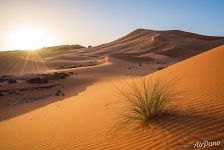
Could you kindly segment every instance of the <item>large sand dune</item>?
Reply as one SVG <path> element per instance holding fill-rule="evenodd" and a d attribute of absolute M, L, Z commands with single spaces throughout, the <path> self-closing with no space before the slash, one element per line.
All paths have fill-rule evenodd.
<path fill-rule="evenodd" d="M 157 62 L 160 67 L 169 65 L 198 54 L 220 45 L 224 44 L 224 37 L 216 37 L 200 35 L 192 33 L 177 30 L 161 31 L 157 31 L 142 29 L 138 29 L 121 38 L 109 43 L 93 47 L 86 48 L 79 45 L 65 45 L 46 48 L 41 49 L 34 52 L 24 51 L 0 52 L 0 61 L 1 59 L 0 68 L 1 68 L 0 75 L 10 74 L 14 74 L 41 73 L 51 70 L 57 69 L 58 70 L 68 68 L 75 68 L 98 65 L 106 62 L 101 60 L 106 57 L 113 63 L 121 65 L 127 65 L 119 61 L 120 59 L 129 63 L 144 63 L 149 65 Z M 161 61 L 163 65 L 159 64 Z"/>
<path fill-rule="evenodd" d="M 171 66 L 155 73 L 155 75 L 161 76 L 168 80 L 175 78 L 179 78 L 178 86 L 187 93 L 180 100 L 175 103 L 176 107 L 169 108 L 172 113 L 164 114 L 156 119 L 157 125 L 150 130 L 145 130 L 138 133 L 134 132 L 129 132 L 128 128 L 123 132 L 116 135 L 107 135 L 111 128 L 116 124 L 117 110 L 113 103 L 118 101 L 114 85 L 119 85 L 122 78 L 125 73 L 134 75 L 136 71 L 141 75 L 149 73 L 151 71 L 142 71 L 135 69 L 130 74 L 130 69 L 124 70 L 121 64 L 116 71 L 112 61 L 98 67 L 82 68 L 79 73 L 84 75 L 82 78 L 91 80 L 91 84 L 75 96 L 46 105 L 44 103 L 47 101 L 37 101 L 32 103 L 21 105 L 9 106 L 0 110 L 0 114 L 2 119 L 0 123 L 0 149 L 9 150 L 20 150 L 29 149 L 36 150 L 59 149 L 63 150 L 80 149 L 153 149 L 192 149 L 195 142 L 204 140 L 215 141 L 220 140 L 222 144 L 217 149 L 223 149 L 224 121 L 224 100 L 223 102 L 224 93 L 223 89 L 224 85 L 223 79 L 224 75 L 223 67 L 224 63 L 223 57 L 224 53 L 224 46 L 220 46 Z M 184 59 L 216 46 L 223 42 L 221 38 L 208 37 L 177 31 L 158 31 L 138 30 L 128 35 L 111 43 L 91 48 L 80 48 L 78 54 L 86 57 L 87 52 L 91 56 L 101 56 L 106 53 L 109 59 L 116 60 L 120 64 L 134 60 L 134 57 L 142 57 L 144 61 L 148 59 L 177 59 Z M 151 43 L 156 43 L 157 40 L 162 41 L 168 41 L 154 47 L 148 48 Z M 26 113 L 18 115 L 9 115 L 18 113 L 25 109 L 30 109 Z M 76 77 L 69 77 L 79 83 L 81 80 L 75 80 Z M 169 53 L 174 50 L 182 50 L 175 53 Z M 137 47 L 129 48 L 138 44 L 142 48 Z M 69 79 L 64 80 L 69 86 Z M 33 110 L 38 105 L 43 107 Z M 184 41 L 192 43 L 187 45 Z M 129 55 L 123 56 L 128 51 Z M 174 41 L 175 46 L 171 46 Z M 151 75 L 147 75 L 146 78 L 150 77 Z"/>

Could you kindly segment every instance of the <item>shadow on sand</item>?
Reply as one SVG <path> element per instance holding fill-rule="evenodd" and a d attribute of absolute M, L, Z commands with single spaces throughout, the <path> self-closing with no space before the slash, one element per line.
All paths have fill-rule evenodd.
<path fill-rule="evenodd" d="M 83 79 L 83 81 L 80 81 L 76 83 L 73 81 L 67 80 L 67 82 L 71 82 L 70 84 L 71 84 L 69 88 L 66 90 L 69 91 L 68 94 L 67 94 L 63 96 L 59 96 L 53 95 L 49 97 L 33 101 L 33 102 L 17 104 L 15 105 L 9 105 L 5 106 L 0 109 L 0 121 L 6 120 L 23 114 L 34 110 L 45 106 L 49 104 L 64 100 L 67 98 L 71 97 L 76 96 L 80 93 L 85 91 L 86 90 L 88 86 L 92 85 L 92 84 L 97 81 L 94 79 Z M 4 96 L 1 96 L 1 99 L 4 100 Z M 72 83 L 73 82 L 74 82 L 74 86 Z"/>

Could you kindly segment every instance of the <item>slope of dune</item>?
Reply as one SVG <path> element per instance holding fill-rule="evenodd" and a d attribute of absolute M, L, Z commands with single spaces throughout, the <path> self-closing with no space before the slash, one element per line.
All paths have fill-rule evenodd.
<path fill-rule="evenodd" d="M 156 150 L 161 149 L 172 150 L 193 149 L 193 145 L 197 142 L 206 140 L 211 141 L 221 141 L 221 145 L 216 147 L 210 147 L 216 149 L 223 149 L 224 123 L 224 89 L 223 91 L 224 83 L 224 73 L 223 69 L 224 63 L 223 57 L 224 53 L 224 46 L 220 46 L 196 56 L 171 66 L 155 73 L 154 75 L 162 76 L 169 80 L 175 78 L 180 78 L 178 85 L 182 90 L 186 91 L 186 95 L 176 102 L 177 107 L 170 108 L 173 113 L 161 115 L 157 120 L 157 126 L 148 130 L 144 130 L 139 133 L 135 132 L 128 132 L 128 127 L 124 132 L 117 135 L 111 135 L 107 133 L 115 123 L 116 124 L 117 111 L 113 104 L 118 101 L 114 85 L 119 85 L 122 78 L 118 77 L 102 78 L 86 88 L 86 90 L 76 96 L 65 99 L 35 110 L 10 119 L 6 120 L 0 122 L 0 149 L 9 150 L 18 150 L 31 149 L 35 150 L 60 149 L 66 150 L 77 149 L 142 149 L 149 149 Z M 14 109 L 0 111 L 2 115 L 21 109 L 25 106 L 15 106 Z M 35 103 L 27 104 L 26 107 L 31 107 L 43 103 L 39 101 Z"/>

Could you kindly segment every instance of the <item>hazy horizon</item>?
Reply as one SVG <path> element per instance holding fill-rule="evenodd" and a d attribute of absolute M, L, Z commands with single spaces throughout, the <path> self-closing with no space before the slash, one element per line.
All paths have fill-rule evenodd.
<path fill-rule="evenodd" d="M 38 42 L 27 42 L 27 48 L 32 47 L 38 48 L 56 45 L 75 44 L 79 44 L 85 46 L 92 45 L 94 46 L 109 42 L 121 37 L 136 29 L 141 28 L 156 30 L 181 30 L 205 35 L 216 36 L 223 36 L 224 32 L 223 28 L 224 24 L 224 20 L 222 18 L 224 7 L 224 1 L 218 0 L 208 1 L 210 0 L 197 1 L 191 0 L 187 1 L 173 0 L 166 1 L 158 0 L 139 1 L 135 0 L 120 1 L 98 0 L 92 1 L 88 0 L 84 1 L 78 0 L 66 0 L 62 1 L 56 0 L 37 1 L 31 0 L 2 0 L 0 3 L 0 16 L 1 20 L 0 29 L 0 50 L 8 50 L 18 47 L 18 49 L 22 49 L 26 43 L 26 38 Z M 24 34 L 24 38 L 20 36 Z M 31 37 L 36 35 L 39 37 Z M 16 44 L 11 41 L 17 42 Z"/>

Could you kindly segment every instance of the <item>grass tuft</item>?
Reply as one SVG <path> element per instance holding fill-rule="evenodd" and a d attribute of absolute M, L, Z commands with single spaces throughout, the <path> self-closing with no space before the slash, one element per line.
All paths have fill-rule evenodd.
<path fill-rule="evenodd" d="M 132 79 L 132 82 L 127 82 L 126 84 L 126 88 L 117 88 L 120 96 L 124 103 L 126 103 L 125 107 L 122 113 L 120 124 L 124 124 L 122 125 L 128 124 L 133 122 L 137 122 L 145 126 L 149 125 L 150 121 L 151 120 L 165 110 L 165 108 L 170 102 L 176 100 L 179 94 L 179 93 L 175 92 L 174 87 L 175 83 L 173 82 L 165 82 L 157 78 L 150 78 L 146 79 L 145 78 L 136 80 Z"/>

